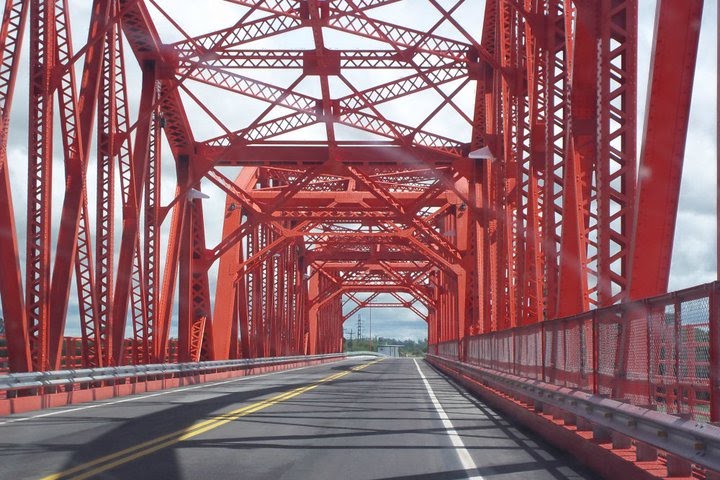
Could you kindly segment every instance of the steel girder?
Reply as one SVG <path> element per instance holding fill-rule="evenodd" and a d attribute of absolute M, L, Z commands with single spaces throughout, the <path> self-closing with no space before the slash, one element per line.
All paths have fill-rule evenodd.
<path fill-rule="evenodd" d="M 235 0 L 224 2 L 238 17 L 214 19 L 216 26 L 193 35 L 173 3 L 141 0 L 93 0 L 87 40 L 73 48 L 68 1 L 6 0 L 0 35 L 0 262 L 0 289 L 12 371 L 58 368 L 66 324 L 80 330 L 86 367 L 165 360 L 169 335 L 177 328 L 180 360 L 331 352 L 341 348 L 343 305 L 354 301 L 355 309 L 383 304 L 381 291 L 427 320 L 430 344 L 531 323 L 666 291 L 702 1 L 660 0 L 639 181 L 636 177 L 637 0 L 468 0 L 423 2 L 432 21 L 422 30 L 396 20 L 402 0 Z M 14 132 L 27 130 L 28 196 L 12 187 L 9 154 Z M 29 115 L 11 115 L 12 100 L 23 57 L 20 49 L 26 28 L 29 38 Z M 54 149 L 62 152 L 66 191 L 53 193 Z M 202 200 L 202 190 L 228 196 L 221 213 Z M 213 216 L 223 223 L 219 242 L 207 243 L 220 228 Z M 63 145 L 52 145 L 58 125 Z"/>

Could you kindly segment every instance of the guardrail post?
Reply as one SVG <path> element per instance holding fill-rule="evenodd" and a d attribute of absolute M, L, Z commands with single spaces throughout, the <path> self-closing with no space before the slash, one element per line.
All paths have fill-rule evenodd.
<path fill-rule="evenodd" d="M 684 458 L 679 457 L 675 455 L 668 454 L 666 457 L 667 467 L 667 477 L 690 477 L 692 474 L 692 463 Z"/>
<path fill-rule="evenodd" d="M 632 443 L 631 438 L 618 432 L 612 432 L 612 449 L 629 449 L 632 447 Z"/>
<path fill-rule="evenodd" d="M 656 448 L 649 445 L 641 442 L 636 442 L 636 461 L 641 462 L 653 462 L 657 461 L 658 457 L 658 452 Z"/>
<path fill-rule="evenodd" d="M 720 283 L 716 281 L 712 284 L 709 302 L 709 335 L 710 375 L 710 416 L 711 422 L 716 422 L 720 421 L 720 322 Z"/>
<path fill-rule="evenodd" d="M 612 443 L 612 432 L 608 429 L 599 425 L 593 425 L 592 430 L 593 440 L 598 443 Z"/>
<path fill-rule="evenodd" d="M 590 421 L 583 417 L 577 417 L 576 420 L 576 427 L 577 431 L 582 432 L 592 431 L 593 427 L 592 423 Z"/>

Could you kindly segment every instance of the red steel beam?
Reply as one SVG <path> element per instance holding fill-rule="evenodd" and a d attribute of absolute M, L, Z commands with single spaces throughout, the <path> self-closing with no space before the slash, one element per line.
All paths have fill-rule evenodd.
<path fill-rule="evenodd" d="M 19 258 L 17 230 L 15 219 L 8 161 L 8 135 L 10 124 L 10 115 L 17 76 L 22 42 L 29 5 L 27 1 L 18 0 L 5 3 L 0 34 L 0 116 L 0 206 L 0 261 L 3 267 L 0 277 L 0 295 L 4 317 L 8 351 L 9 366 L 12 372 L 32 371 L 32 363 L 29 341 L 29 327 L 24 303 L 23 288 Z"/>
<path fill-rule="evenodd" d="M 179 358 L 189 360 L 336 351 L 341 347 L 344 292 L 407 292 L 426 305 L 430 343 L 455 342 L 458 357 L 467 357 L 465 337 L 573 314 L 666 290 L 697 41 L 702 1 L 660 0 L 640 181 L 635 191 L 637 60 L 637 0 L 496 0 L 486 2 L 481 35 L 465 30 L 460 1 L 451 7 L 432 0 L 426 5 L 433 17 L 424 30 L 373 14 L 397 0 L 266 2 L 233 0 L 243 14 L 222 28 L 190 35 L 173 11 L 143 0 L 95 0 L 86 43 L 71 51 L 68 2 L 6 2 L 1 36 L 0 101 L 3 131 L 0 147 L 0 258 L 7 267 L 0 279 L 13 370 L 44 369 L 58 365 L 74 265 L 85 366 L 162 361 L 167 357 L 174 304 L 179 310 Z M 25 286 L 20 275 L 18 243 L 7 165 L 9 110 L 17 72 L 24 17 L 30 14 L 29 196 Z M 56 250 L 52 250 L 52 128 L 61 126 L 67 179 Z M 226 195 L 221 241 L 208 248 L 205 241 L 211 215 L 194 196 L 210 183 Z M 255 115 L 228 117 L 196 85 L 209 91 L 258 105 Z M 311 46 L 260 52 L 257 42 L 304 30 Z M 84 178 L 93 141 L 98 145 L 96 212 L 91 212 Z M 138 104 L 133 105 L 124 50 L 126 40 L 144 77 Z M 625 335 L 619 335 L 615 374 L 620 377 L 632 366 Z M 334 50 L 332 31 L 358 39 L 358 50 Z M 285 69 L 287 83 L 256 75 L 263 68 Z M 169 41 L 154 22 L 162 16 L 181 38 Z M 175 173 L 175 194 L 161 195 L 161 178 Z M 207 274 L 217 261 L 220 275 L 214 292 Z M 114 228 L 117 199 L 122 203 L 122 230 Z M 73 66 L 84 64 L 79 90 L 74 86 Z M 244 167 L 237 182 L 230 179 L 232 167 Z M 416 101 L 418 115 L 401 116 Z M 680 15 L 682 27 L 667 26 Z M 419 313 L 414 302 L 400 304 Z M 175 160 L 169 169 L 163 152 Z M 95 235 L 95 263 L 90 257 Z"/>
<path fill-rule="evenodd" d="M 632 272 L 629 296 L 633 300 L 666 293 L 668 287 L 683 164 L 690 113 L 690 107 L 702 16 L 703 0 L 683 1 L 662 0 L 657 6 L 650 84 L 646 109 L 646 119 L 642 153 L 640 159 L 638 189 L 635 199 L 635 233 L 631 250 L 631 266 Z"/>

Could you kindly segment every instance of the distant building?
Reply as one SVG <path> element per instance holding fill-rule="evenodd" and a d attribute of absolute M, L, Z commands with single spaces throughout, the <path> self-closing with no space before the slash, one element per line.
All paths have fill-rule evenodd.
<path fill-rule="evenodd" d="M 379 345 L 378 348 L 378 353 L 386 355 L 392 357 L 400 357 L 400 349 L 403 345 Z"/>

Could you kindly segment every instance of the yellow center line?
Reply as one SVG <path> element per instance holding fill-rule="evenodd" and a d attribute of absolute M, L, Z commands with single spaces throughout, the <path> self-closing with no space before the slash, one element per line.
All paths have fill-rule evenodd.
<path fill-rule="evenodd" d="M 355 372 L 359 371 L 381 360 L 381 359 L 369 363 L 354 367 L 347 371 L 340 372 L 321 379 L 312 384 L 297 388 L 266 399 L 214 417 L 181 430 L 176 431 L 119 451 L 42 478 L 42 480 L 59 480 L 63 478 L 71 478 L 75 480 L 85 479 L 137 459 L 219 427 L 240 418 L 251 414 L 300 395 L 316 388 L 324 383 L 333 381 Z M 71 476 L 76 473 L 80 475 Z"/>

